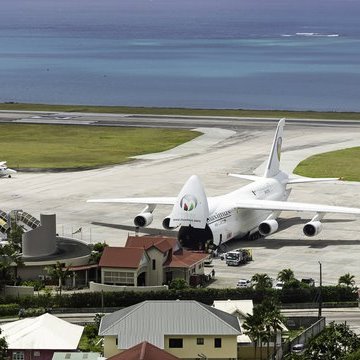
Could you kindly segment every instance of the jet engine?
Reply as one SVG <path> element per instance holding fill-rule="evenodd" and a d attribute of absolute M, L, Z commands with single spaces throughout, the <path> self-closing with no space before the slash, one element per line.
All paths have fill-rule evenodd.
<path fill-rule="evenodd" d="M 175 227 L 171 227 L 170 224 L 170 216 L 168 216 L 164 218 L 162 224 L 163 228 L 167 230 L 171 230 L 176 228 Z"/>
<path fill-rule="evenodd" d="M 266 220 L 261 223 L 260 223 L 258 228 L 259 232 L 262 236 L 266 236 L 271 234 L 277 231 L 278 229 L 278 223 L 277 221 L 273 219 L 268 219 L 270 220 Z"/>
<path fill-rule="evenodd" d="M 143 212 L 139 214 L 134 218 L 134 225 L 137 227 L 145 227 L 151 224 L 153 220 L 153 214 L 150 212 Z"/>
<path fill-rule="evenodd" d="M 306 223 L 303 228 L 303 232 L 306 236 L 311 237 L 312 237 L 320 233 L 322 229 L 322 223 L 319 221 L 311 221 L 307 223 Z"/>

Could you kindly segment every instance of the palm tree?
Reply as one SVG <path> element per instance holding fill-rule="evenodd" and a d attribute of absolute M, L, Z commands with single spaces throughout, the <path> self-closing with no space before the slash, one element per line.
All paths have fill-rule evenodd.
<path fill-rule="evenodd" d="M 257 273 L 253 275 L 251 280 L 254 284 L 254 288 L 257 290 L 263 290 L 266 288 L 271 288 L 272 286 L 272 281 L 268 274 L 262 273 Z"/>
<path fill-rule="evenodd" d="M 284 269 L 279 272 L 277 278 L 277 279 L 285 283 L 287 283 L 295 279 L 294 274 L 294 273 L 291 269 L 287 268 L 289 269 Z"/>
<path fill-rule="evenodd" d="M 0 275 L 1 281 L 0 288 L 8 282 L 8 281 L 13 280 L 16 282 L 17 272 L 17 266 L 23 264 L 22 259 L 21 253 L 19 252 L 17 247 L 12 243 L 10 243 L 0 247 Z M 15 262 L 16 266 L 13 273 L 9 271 Z"/>
<path fill-rule="evenodd" d="M 355 287 L 355 276 L 350 274 L 351 273 L 347 273 L 341 276 L 340 277 L 338 281 L 338 285 L 344 285 L 353 288 Z"/>
<path fill-rule="evenodd" d="M 263 320 L 261 315 L 260 312 L 259 312 L 254 309 L 254 311 L 253 315 L 249 314 L 246 315 L 244 322 L 242 326 L 244 330 L 245 334 L 249 335 L 252 340 L 254 343 L 254 357 L 256 360 L 257 356 L 257 347 L 259 343 L 261 347 L 263 332 L 264 334 L 264 328 L 262 320 Z M 262 359 L 262 350 L 260 354 L 260 359 Z"/>
<path fill-rule="evenodd" d="M 63 266 L 58 260 L 56 264 L 51 266 L 45 267 L 45 269 L 52 279 L 58 280 L 59 292 L 59 293 L 61 297 L 62 286 L 65 280 L 69 275 L 69 267 L 65 268 Z"/>
<path fill-rule="evenodd" d="M 269 343 L 272 339 L 274 345 L 273 356 L 276 356 L 276 336 L 278 331 L 282 329 L 282 323 L 284 319 L 280 312 L 279 304 L 274 298 L 267 297 L 263 301 L 259 307 L 259 311 L 263 320 L 263 324 L 267 334 L 266 333 L 268 352 L 269 357 Z"/>

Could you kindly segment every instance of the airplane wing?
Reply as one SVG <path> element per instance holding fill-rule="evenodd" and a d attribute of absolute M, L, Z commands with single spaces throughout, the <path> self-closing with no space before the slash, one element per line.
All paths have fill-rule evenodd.
<path fill-rule="evenodd" d="M 341 180 L 343 179 L 339 178 L 312 178 L 301 177 L 297 178 L 290 178 L 287 180 L 287 184 L 293 184 L 308 183 L 325 182 L 329 182 Z"/>
<path fill-rule="evenodd" d="M 312 212 L 321 213 L 337 213 L 352 214 L 356 214 L 360 215 L 360 208 L 356 208 L 336 206 L 325 205 L 305 203 L 282 201 L 258 200 L 247 200 L 236 203 L 235 207 L 239 209 L 267 210 L 280 211 Z"/>
<path fill-rule="evenodd" d="M 143 198 L 124 198 L 102 199 L 93 199 L 87 200 L 87 202 L 100 203 L 111 203 L 144 204 L 165 205 L 174 205 L 177 199 L 177 197 L 145 197 Z"/>

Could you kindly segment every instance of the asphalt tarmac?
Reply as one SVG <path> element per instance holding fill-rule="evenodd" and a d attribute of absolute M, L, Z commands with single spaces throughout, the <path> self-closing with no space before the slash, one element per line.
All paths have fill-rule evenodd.
<path fill-rule="evenodd" d="M 133 219 L 142 209 L 141 205 L 131 205 L 87 203 L 86 199 L 137 196 L 176 196 L 189 176 L 199 174 L 208 196 L 220 195 L 245 185 L 246 181 L 226 176 L 228 172 L 247 174 L 261 173 L 270 150 L 277 119 L 261 119 L 257 120 L 206 118 L 114 115 L 12 112 L 0 112 L 0 122 L 14 122 L 57 123 L 114 126 L 167 126 L 200 129 L 205 135 L 169 152 L 138 158 L 129 164 L 79 172 L 47 173 L 19 173 L 11 179 L 1 178 L 0 210 L 22 209 L 37 217 L 42 213 L 57 213 L 57 230 L 60 235 L 68 236 L 80 229 L 74 236 L 90 243 L 105 242 L 113 246 L 122 246 L 129 234 L 134 234 Z M 219 259 L 213 260 L 217 280 L 212 285 L 217 287 L 234 286 L 239 278 L 249 278 L 255 273 L 266 273 L 275 278 L 280 269 L 292 268 L 297 278 L 312 277 L 319 283 L 319 261 L 322 265 L 323 285 L 336 284 L 339 277 L 347 272 L 352 273 L 360 285 L 359 255 L 360 251 L 360 219 L 353 216 L 328 215 L 324 218 L 324 230 L 314 238 L 307 238 L 302 233 L 302 226 L 313 215 L 284 212 L 281 216 L 281 230 L 269 237 L 250 242 L 234 241 L 229 244 L 229 248 L 245 247 L 252 249 L 254 261 L 241 267 L 228 267 Z M 298 162 L 312 154 L 360 145 L 360 126 L 357 122 L 289 120 L 285 128 L 282 159 L 282 169 L 291 172 Z M 360 207 L 360 183 L 336 181 L 332 183 L 294 185 L 289 200 L 322 204 Z M 171 207 L 158 207 L 154 213 L 154 221 L 151 227 L 157 233 L 163 218 L 170 213 Z M 123 225 L 127 226 L 127 230 L 118 229 Z"/>

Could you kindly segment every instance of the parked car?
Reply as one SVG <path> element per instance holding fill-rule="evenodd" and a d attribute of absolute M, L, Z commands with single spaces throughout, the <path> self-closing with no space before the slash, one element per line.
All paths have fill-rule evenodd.
<path fill-rule="evenodd" d="M 299 354 L 303 353 L 305 349 L 305 345 L 303 343 L 300 343 L 293 345 L 291 351 L 292 353 L 296 353 Z"/>
<path fill-rule="evenodd" d="M 284 282 L 282 281 L 277 281 L 274 286 L 274 289 L 282 290 L 284 285 Z"/>
<path fill-rule="evenodd" d="M 204 261 L 204 265 L 207 266 L 211 266 L 212 262 L 212 260 L 213 260 L 211 256 L 209 255 Z"/>
<path fill-rule="evenodd" d="M 239 288 L 247 288 L 252 286 L 252 284 L 251 280 L 245 279 L 240 279 L 237 283 L 236 287 L 237 286 Z"/>
<path fill-rule="evenodd" d="M 304 278 L 300 280 L 302 281 L 301 282 L 308 285 L 309 286 L 313 287 L 315 286 L 315 282 L 313 278 Z"/>

